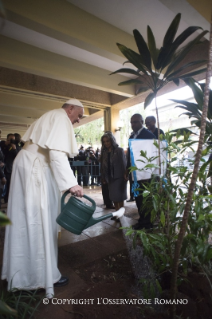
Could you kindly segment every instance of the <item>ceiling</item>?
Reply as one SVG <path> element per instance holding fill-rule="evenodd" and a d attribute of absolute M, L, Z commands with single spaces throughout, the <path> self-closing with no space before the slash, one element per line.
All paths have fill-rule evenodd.
<path fill-rule="evenodd" d="M 179 29 L 179 34 L 190 25 L 197 25 L 209 30 L 209 23 L 211 8 L 211 0 L 201 0 L 201 6 L 198 0 L 180 0 L 176 1 L 166 0 L 41 0 L 34 1 L 23 0 L 4 0 L 3 4 L 5 8 L 7 17 L 2 23 L 0 34 L 0 127 L 4 138 L 8 132 L 17 132 L 22 134 L 33 121 L 47 111 L 61 106 L 63 102 L 72 97 L 80 99 L 85 106 L 85 116 L 80 124 L 84 124 L 92 120 L 102 117 L 106 108 L 122 109 L 144 101 L 145 94 L 135 97 L 135 86 L 118 86 L 119 82 L 126 80 L 126 75 L 108 75 L 112 72 L 122 67 L 122 63 L 126 60 L 121 54 L 116 45 L 118 42 L 136 50 L 132 30 L 136 28 L 145 36 L 147 25 L 150 25 L 156 38 L 157 46 L 161 46 L 164 34 L 172 20 L 178 12 L 183 13 Z"/>

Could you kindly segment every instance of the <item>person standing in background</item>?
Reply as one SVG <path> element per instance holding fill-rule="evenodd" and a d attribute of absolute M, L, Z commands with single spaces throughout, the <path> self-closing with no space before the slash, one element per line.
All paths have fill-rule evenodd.
<path fill-rule="evenodd" d="M 124 206 L 124 201 L 127 197 L 126 185 L 127 181 L 124 177 L 124 175 L 126 168 L 126 157 L 123 149 L 119 147 L 116 142 L 115 138 L 111 132 L 106 132 L 101 138 L 102 147 L 101 152 L 101 168 L 102 184 L 108 184 L 109 193 L 109 197 L 114 203 L 116 211 L 117 210 Z M 113 220 L 117 218 L 112 217 Z"/>
<path fill-rule="evenodd" d="M 4 160 L 5 164 L 4 171 L 5 177 L 7 181 L 6 186 L 6 192 L 4 196 L 4 202 L 7 203 L 8 201 L 10 186 L 11 177 L 13 165 L 14 160 L 21 148 L 16 145 L 15 135 L 12 133 L 11 133 L 7 135 L 7 140 L 5 141 L 1 141 L 0 144 L 2 151 L 4 155 Z"/>
<path fill-rule="evenodd" d="M 156 120 L 154 116 L 148 116 L 148 118 L 147 116 L 145 120 L 145 124 L 147 128 L 147 129 L 155 135 L 156 139 L 158 139 L 158 128 L 154 125 L 156 125 Z M 161 133 L 164 137 L 164 133 L 161 129 L 159 131 L 161 136 Z"/>
<path fill-rule="evenodd" d="M 139 230 L 143 228 L 148 229 L 152 228 L 153 226 L 151 222 L 151 218 L 150 214 L 147 214 L 145 209 L 142 207 L 143 203 L 143 192 L 145 189 L 144 185 L 150 183 L 151 179 L 147 179 L 145 180 L 141 180 L 137 181 L 140 186 L 139 194 L 136 198 L 135 196 L 136 203 L 138 210 L 139 216 L 140 216 L 137 224 L 133 225 L 132 229 L 137 230 Z M 130 137 L 130 139 L 145 139 L 143 140 L 155 139 L 155 135 L 143 127 L 143 118 L 141 114 L 134 114 L 131 118 L 131 126 L 133 131 Z M 129 169 L 131 166 L 130 151 L 128 148 L 128 156 L 127 163 L 126 178 L 129 178 Z"/>

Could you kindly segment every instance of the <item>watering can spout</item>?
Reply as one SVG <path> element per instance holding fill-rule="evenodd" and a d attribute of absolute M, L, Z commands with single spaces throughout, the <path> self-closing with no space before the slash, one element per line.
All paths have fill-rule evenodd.
<path fill-rule="evenodd" d="M 119 218 L 123 216 L 125 211 L 125 208 L 123 207 L 119 209 L 119 210 L 114 213 L 110 213 L 103 216 L 97 217 L 99 218 L 94 218 L 93 216 L 91 217 L 88 223 L 85 227 L 85 229 L 90 227 L 104 220 L 112 217 L 116 217 Z"/>

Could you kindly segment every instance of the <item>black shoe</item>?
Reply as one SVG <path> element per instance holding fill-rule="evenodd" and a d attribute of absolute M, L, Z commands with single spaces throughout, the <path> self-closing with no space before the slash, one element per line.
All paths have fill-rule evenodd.
<path fill-rule="evenodd" d="M 105 210 L 106 209 L 115 209 L 115 206 L 106 206 Z"/>
<path fill-rule="evenodd" d="M 132 202 L 136 200 L 134 199 L 130 199 L 125 202 Z"/>
<path fill-rule="evenodd" d="M 134 230 L 139 230 L 143 229 L 143 226 L 140 224 L 138 223 L 132 226 L 133 231 Z"/>
<path fill-rule="evenodd" d="M 120 219 L 115 216 L 111 217 L 111 220 L 113 220 L 117 222 L 120 222 Z"/>
<path fill-rule="evenodd" d="M 58 282 L 54 283 L 54 287 L 59 287 L 67 285 L 69 281 L 68 277 L 62 276 L 61 276 L 60 280 Z"/>

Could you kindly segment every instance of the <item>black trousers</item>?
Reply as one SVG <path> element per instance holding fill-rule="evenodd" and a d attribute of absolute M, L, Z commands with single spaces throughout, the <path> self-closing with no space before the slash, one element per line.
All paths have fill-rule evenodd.
<path fill-rule="evenodd" d="M 143 185 L 144 185 L 148 184 L 151 180 L 152 179 L 148 179 L 150 180 L 138 181 L 139 186 L 140 185 L 139 189 L 140 187 L 142 190 L 138 192 L 140 192 L 139 196 L 135 197 L 136 204 L 138 209 L 138 212 L 140 217 L 138 221 L 138 223 L 144 227 L 149 226 L 151 226 L 152 228 L 151 217 L 150 213 L 146 214 L 146 209 L 145 209 L 142 207 L 143 203 L 143 198 L 142 194 L 145 189 Z"/>
<path fill-rule="evenodd" d="M 133 183 L 131 173 L 129 176 L 130 192 L 130 199 L 133 200 L 134 199 L 134 195 L 132 191 L 132 185 Z"/>
<path fill-rule="evenodd" d="M 102 182 L 102 192 L 104 204 L 109 208 L 109 207 L 113 206 L 113 202 L 110 200 L 109 193 L 108 184 L 103 184 Z"/>

